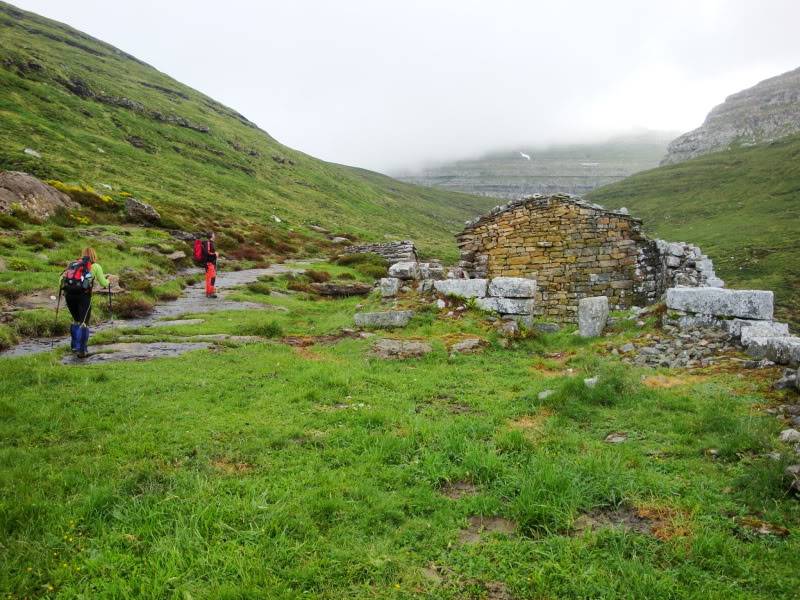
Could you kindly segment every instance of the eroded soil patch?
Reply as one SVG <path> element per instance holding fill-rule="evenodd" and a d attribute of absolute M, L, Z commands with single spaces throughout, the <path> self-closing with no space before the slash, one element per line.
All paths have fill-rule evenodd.
<path fill-rule="evenodd" d="M 478 489 L 476 485 L 469 481 L 461 480 L 463 481 L 447 482 L 441 486 L 441 493 L 448 498 L 456 500 L 468 496 L 473 495 L 478 493 Z"/>
<path fill-rule="evenodd" d="M 229 475 L 240 474 L 238 475 L 245 474 L 253 470 L 254 466 L 251 464 L 244 462 L 233 461 L 227 458 L 221 457 L 211 461 L 211 466 L 225 474 Z"/>
<path fill-rule="evenodd" d="M 468 527 L 459 531 L 459 541 L 463 544 L 476 544 L 481 542 L 484 537 L 493 534 L 506 535 L 506 536 L 514 534 L 517 529 L 517 524 L 510 520 L 500 517 L 495 517 L 471 516 L 468 520 Z"/>
<path fill-rule="evenodd" d="M 576 534 L 608 528 L 616 528 L 629 532 L 650 535 L 661 540 L 667 540 L 677 537 L 684 537 L 690 534 L 685 514 L 673 508 L 661 506 L 643 506 L 635 509 L 625 506 L 621 506 L 613 509 L 607 508 L 597 509 L 584 514 L 577 518 L 573 525 L 573 530 Z"/>

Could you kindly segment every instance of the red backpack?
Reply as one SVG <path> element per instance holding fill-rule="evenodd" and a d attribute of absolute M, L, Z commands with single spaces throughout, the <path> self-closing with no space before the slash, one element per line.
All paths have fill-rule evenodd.
<path fill-rule="evenodd" d="M 82 258 L 69 264 L 62 279 L 62 283 L 63 289 L 67 292 L 86 292 L 92 289 L 94 279 L 91 272 L 92 264 L 87 256 Z"/>
<path fill-rule="evenodd" d="M 193 249 L 193 258 L 196 263 L 201 264 L 205 263 L 207 258 L 206 250 L 206 246 L 201 239 L 195 239 Z"/>

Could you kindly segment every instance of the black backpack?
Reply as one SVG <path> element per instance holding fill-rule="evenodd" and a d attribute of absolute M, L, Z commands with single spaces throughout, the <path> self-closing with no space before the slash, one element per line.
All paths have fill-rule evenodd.
<path fill-rule="evenodd" d="M 62 279 L 62 287 L 65 292 L 87 292 L 91 290 L 94 280 L 91 270 L 92 264 L 87 256 L 70 263 L 67 268 Z"/>

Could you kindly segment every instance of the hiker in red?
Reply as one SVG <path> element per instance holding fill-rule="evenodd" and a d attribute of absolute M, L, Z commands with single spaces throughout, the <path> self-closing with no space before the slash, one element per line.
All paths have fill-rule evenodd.
<path fill-rule="evenodd" d="M 207 298 L 217 298 L 215 286 L 216 280 L 216 266 L 218 254 L 216 251 L 214 242 L 215 238 L 215 234 L 211 232 L 205 244 L 204 252 L 205 266 L 205 292 Z"/>

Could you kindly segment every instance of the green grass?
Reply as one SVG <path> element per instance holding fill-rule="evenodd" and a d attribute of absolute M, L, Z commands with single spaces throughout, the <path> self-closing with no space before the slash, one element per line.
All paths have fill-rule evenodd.
<path fill-rule="evenodd" d="M 457 253 L 452 234 L 460 230 L 465 220 L 493 206 L 494 200 L 405 184 L 376 173 L 324 162 L 286 147 L 230 109 L 111 46 L 68 27 L 0 2 L 0 30 L 3 42 L 0 52 L 0 168 L 28 171 L 44 178 L 63 181 L 79 196 L 97 204 L 97 196 L 82 194 L 80 185 L 112 197 L 111 207 L 121 203 L 120 191 L 153 204 L 173 225 L 202 228 L 233 226 L 246 233 L 253 222 L 280 233 L 292 229 L 313 239 L 305 225 L 314 223 L 371 240 L 415 238 L 424 252 L 455 259 Z M 174 115 L 209 128 L 207 134 L 163 120 Z M 124 98 L 140 104 L 141 108 L 128 108 L 95 99 L 102 90 L 107 98 Z M 83 97 L 69 90 L 71 82 L 84 81 L 96 97 Z M 22 153 L 26 146 L 43 154 L 40 160 Z M 129 139 L 143 140 L 144 148 L 134 147 Z M 273 223 L 272 214 L 283 220 L 281 224 Z"/>
<path fill-rule="evenodd" d="M 800 301 L 796 292 L 800 285 L 800 241 L 797 224 L 800 217 L 800 136 L 792 136 L 767 144 L 715 153 L 634 175 L 621 182 L 598 189 L 589 195 L 591 200 L 611 208 L 627 206 L 635 216 L 642 218 L 647 229 L 668 240 L 683 240 L 699 245 L 714 261 L 717 272 L 732 287 L 775 290 L 780 316 L 800 323 Z"/>
<path fill-rule="evenodd" d="M 387 335 L 431 340 L 435 351 L 420 360 L 382 361 L 366 357 L 371 339 L 352 339 L 298 350 L 278 342 L 281 335 L 323 335 L 351 325 L 356 306 L 379 307 L 379 299 L 310 300 L 302 295 L 268 296 L 242 288 L 238 298 L 285 307 L 287 312 L 242 311 L 204 314 L 204 323 L 146 331 L 155 340 L 202 333 L 261 334 L 265 342 L 146 362 L 76 367 L 60 365 L 58 352 L 21 359 L 0 359 L 4 382 L 0 394 L 0 588 L 12 597 L 271 598 L 483 598 L 485 583 L 502 581 L 516 598 L 696 598 L 700 589 L 707 598 L 792 598 L 798 585 L 800 504 L 786 495 L 781 473 L 785 465 L 762 455 L 776 448 L 781 423 L 754 408 L 767 401 L 769 379 L 746 380 L 713 371 L 672 388 L 649 388 L 640 378 L 651 371 L 632 369 L 600 353 L 601 347 L 631 339 L 633 332 L 621 329 L 596 342 L 576 338 L 571 329 L 521 340 L 506 349 L 475 310 L 455 321 L 425 310 L 405 329 Z M 666 515 L 660 537 L 608 529 L 574 535 L 573 522 L 586 511 L 622 506 Z M 458 542 L 459 533 L 471 515 L 500 516 L 516 522 L 517 534 L 487 537 L 474 546 Z M 490 344 L 481 354 L 448 356 L 447 341 L 466 334 L 483 336 Z M 790 529 L 788 538 L 758 536 L 735 523 L 747 514 Z M 439 491 L 445 483 L 465 480 L 477 486 L 476 494 L 452 501 Z M 626 431 L 629 441 L 615 446 L 602 442 L 609 431 Z M 314 268 L 340 274 L 346 267 L 321 263 Z M 439 567 L 439 583 L 424 575 L 430 564 Z M 582 378 L 597 375 L 598 386 L 587 390 Z M 285 291 L 286 278 L 274 278 L 270 287 Z M 556 392 L 542 402 L 536 395 L 546 388 Z M 553 359 L 551 352 L 566 352 L 566 360 Z"/>

